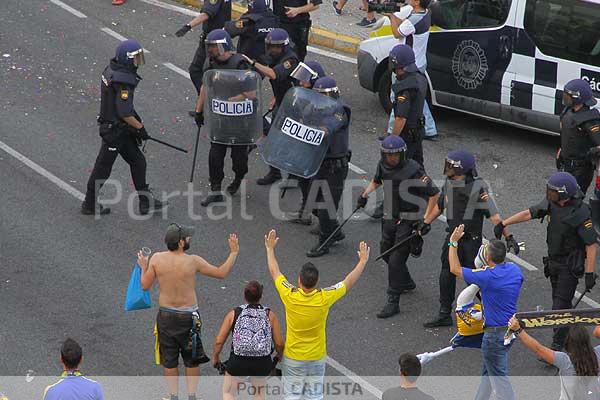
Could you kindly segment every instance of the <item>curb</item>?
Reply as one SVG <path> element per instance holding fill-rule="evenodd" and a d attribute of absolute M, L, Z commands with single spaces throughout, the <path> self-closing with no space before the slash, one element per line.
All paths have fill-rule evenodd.
<path fill-rule="evenodd" d="M 358 49 L 361 39 L 354 37 L 333 32 L 319 27 L 313 26 L 311 29 L 309 37 L 309 44 L 323 47 L 352 55 L 356 55 L 358 53 Z M 246 12 L 246 8 L 237 4 L 232 4 L 232 18 L 237 19 L 244 13 Z M 202 0 L 174 0 L 180 3 L 189 6 L 200 9 L 202 5 Z"/>

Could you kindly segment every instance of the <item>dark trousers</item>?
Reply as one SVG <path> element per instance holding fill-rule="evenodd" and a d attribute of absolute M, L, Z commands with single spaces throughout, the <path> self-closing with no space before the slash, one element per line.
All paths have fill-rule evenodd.
<path fill-rule="evenodd" d="M 411 142 L 407 142 L 407 155 L 406 153 L 407 158 L 411 159 L 417 162 L 422 166 L 424 166 L 424 158 L 423 151 L 422 140 Z"/>
<path fill-rule="evenodd" d="M 387 293 L 393 295 L 399 295 L 405 290 L 410 290 L 414 289 L 415 285 L 407 266 L 407 261 L 411 251 L 411 239 L 383 258 L 388 265 L 388 286 Z M 382 236 L 380 244 L 380 249 L 381 253 L 385 252 L 397 243 L 404 239 L 412 233 L 414 221 L 404 220 L 398 224 L 399 219 L 389 219 L 384 217 L 382 220 Z"/>
<path fill-rule="evenodd" d="M 325 240 L 338 226 L 337 212 L 339 203 L 344 189 L 344 182 L 348 173 L 348 162 L 347 158 L 340 158 L 336 159 L 325 159 L 310 186 L 315 184 L 322 185 L 318 187 L 318 191 L 316 197 L 316 202 L 326 204 L 320 204 L 320 208 L 316 209 L 316 214 L 319 220 L 320 228 L 320 239 Z M 327 190 L 328 187 L 330 193 L 323 193 L 323 189 Z"/>
<path fill-rule="evenodd" d="M 282 23 L 280 26 L 288 32 L 290 39 L 295 45 L 296 52 L 300 60 L 300 61 L 304 61 L 307 53 L 307 48 L 310 30 L 312 23 L 310 20 L 297 22 L 291 23 Z"/>
<path fill-rule="evenodd" d="M 571 309 L 573 305 L 572 302 L 578 283 L 578 279 L 572 274 L 570 266 L 565 263 L 563 263 L 553 268 L 549 275 L 552 291 L 552 310 L 567 309 Z M 554 329 L 553 342 L 558 345 L 563 346 L 569 330 L 567 326 L 566 328 L 558 328 Z"/>
<path fill-rule="evenodd" d="M 593 179 L 594 173 L 594 165 L 589 162 L 581 160 L 581 164 L 575 165 L 569 163 L 569 161 L 565 161 L 565 164 L 561 171 L 568 172 L 572 174 L 576 179 L 579 186 L 584 195 L 585 195 Z"/>
<path fill-rule="evenodd" d="M 301 193 L 301 211 L 305 211 L 306 201 L 307 201 L 310 189 L 311 179 L 304 178 L 300 177 L 296 177 L 298 180 L 298 185 L 300 189 Z M 306 210 L 307 212 L 313 210 Z"/>
<path fill-rule="evenodd" d="M 439 278 L 440 294 L 440 311 L 444 313 L 450 313 L 455 299 L 456 283 L 456 276 L 450 272 L 450 266 L 448 258 L 448 244 L 450 237 L 449 233 L 445 239 L 442 250 L 441 259 L 442 267 Z M 475 267 L 474 262 L 482 242 L 481 236 L 473 236 L 467 234 L 459 241 L 458 250 L 458 255 L 462 266 L 473 269 Z"/>
<path fill-rule="evenodd" d="M 231 148 L 232 169 L 235 174 L 235 179 L 242 180 L 248 171 L 248 146 L 244 145 L 227 145 L 216 143 L 211 143 L 209 154 L 209 179 L 212 190 L 221 190 L 221 184 L 224 178 L 224 161 L 228 148 Z"/>
<path fill-rule="evenodd" d="M 124 132 L 119 135 L 118 140 L 110 145 L 103 140 L 92 172 L 88 181 L 85 202 L 90 208 L 94 205 L 97 199 L 97 191 L 101 188 L 105 181 L 110 176 L 114 162 L 119 154 L 129 164 L 134 185 L 137 191 L 144 190 L 147 188 L 146 179 L 146 160 L 144 155 L 138 146 L 136 140 L 129 134 Z"/>
<path fill-rule="evenodd" d="M 206 60 L 205 45 L 204 37 L 202 36 L 201 38 L 193 59 L 188 69 L 191 79 L 198 93 L 199 93 L 202 85 L 202 81 L 205 61 Z"/>

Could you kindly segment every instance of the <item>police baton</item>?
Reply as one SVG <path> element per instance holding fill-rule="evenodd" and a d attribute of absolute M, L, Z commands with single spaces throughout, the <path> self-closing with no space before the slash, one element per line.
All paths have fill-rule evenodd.
<path fill-rule="evenodd" d="M 193 181 L 197 156 L 198 148 L 200 137 L 200 127 L 198 127 L 197 131 L 197 135 L 196 139 L 194 152 L 193 161 L 190 177 L 190 181 L 188 182 L 192 183 Z"/>
<path fill-rule="evenodd" d="M 155 141 L 156 142 L 171 148 L 177 150 L 181 152 L 188 153 L 188 151 L 184 149 L 179 147 L 163 141 L 152 137 L 148 137 L 147 140 Z"/>
<path fill-rule="evenodd" d="M 407 236 L 393 246 L 389 249 L 379 255 L 375 260 L 376 261 L 380 260 L 382 258 L 388 254 L 392 252 L 404 244 L 409 240 L 418 235 L 418 231 L 412 231 L 412 233 Z"/>
<path fill-rule="evenodd" d="M 317 249 L 316 252 L 319 252 L 325 245 L 331 241 L 331 240 L 342 228 L 354 215 L 361 207 L 356 207 L 349 217 L 344 220 L 329 236 Z"/>

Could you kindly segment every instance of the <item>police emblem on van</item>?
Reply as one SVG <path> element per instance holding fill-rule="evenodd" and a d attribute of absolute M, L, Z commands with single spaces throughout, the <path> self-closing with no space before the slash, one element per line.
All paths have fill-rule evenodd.
<path fill-rule="evenodd" d="M 465 89 L 469 90 L 473 90 L 481 85 L 489 69 L 487 59 L 484 51 L 478 43 L 472 40 L 466 40 L 459 43 L 455 50 L 452 61 L 452 68 L 453 74 L 459 85 Z"/>

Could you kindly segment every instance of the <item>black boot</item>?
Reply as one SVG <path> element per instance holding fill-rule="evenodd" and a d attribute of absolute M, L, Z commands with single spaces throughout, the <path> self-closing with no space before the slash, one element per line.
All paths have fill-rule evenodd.
<path fill-rule="evenodd" d="M 306 256 L 312 258 L 320 257 L 324 255 L 329 253 L 329 248 L 336 243 L 344 239 L 345 239 L 345 235 L 340 229 L 336 234 L 325 246 L 320 247 L 325 241 L 328 237 L 320 237 L 318 244 L 306 253 Z"/>
<path fill-rule="evenodd" d="M 106 215 L 110 213 L 111 209 L 107 207 L 103 207 L 103 206 L 97 203 L 91 205 L 84 201 L 81 206 L 81 213 L 84 215 Z"/>
<path fill-rule="evenodd" d="M 227 186 L 226 190 L 228 194 L 232 196 L 236 194 L 239 189 L 241 185 L 242 181 L 241 179 L 235 178 L 233 182 L 229 185 Z"/>
<path fill-rule="evenodd" d="M 396 294 L 388 294 L 387 302 L 382 309 L 378 314 L 376 314 L 377 318 L 385 319 L 397 314 L 400 312 L 399 305 L 400 296 Z"/>
<path fill-rule="evenodd" d="M 444 310 L 440 310 L 438 316 L 434 319 L 423 324 L 424 328 L 433 328 L 437 327 L 454 326 L 450 311 Z"/>
<path fill-rule="evenodd" d="M 320 235 L 321 233 L 320 229 L 320 225 L 318 223 L 316 226 L 310 229 L 309 233 L 313 235 Z"/>
<path fill-rule="evenodd" d="M 383 202 L 379 204 L 378 204 L 370 215 L 371 218 L 376 219 L 380 219 L 383 217 L 384 213 L 384 204 Z"/>
<path fill-rule="evenodd" d="M 154 195 L 152 190 L 147 186 L 146 189 L 138 191 L 139 211 L 141 215 L 145 215 L 150 212 L 159 211 L 168 206 L 168 202 L 157 199 Z"/>
<path fill-rule="evenodd" d="M 258 179 L 257 182 L 258 185 L 270 185 L 274 183 L 282 178 L 281 173 L 279 170 L 272 167 L 270 167 L 270 169 L 268 173 L 263 177 Z"/>
<path fill-rule="evenodd" d="M 296 212 L 290 213 L 288 216 L 288 220 L 289 222 L 298 224 L 303 225 L 311 225 L 312 223 L 312 218 L 310 214 L 306 215 L 304 211 L 304 207 L 302 207 Z"/>
<path fill-rule="evenodd" d="M 293 175 L 288 175 L 288 178 L 284 180 L 280 183 L 280 189 L 294 189 L 299 187 L 299 183 L 297 177 Z"/>
<path fill-rule="evenodd" d="M 224 202 L 225 198 L 221 192 L 221 187 L 219 186 L 213 186 L 209 195 L 201 202 L 201 206 L 206 207 L 212 203 Z"/>

